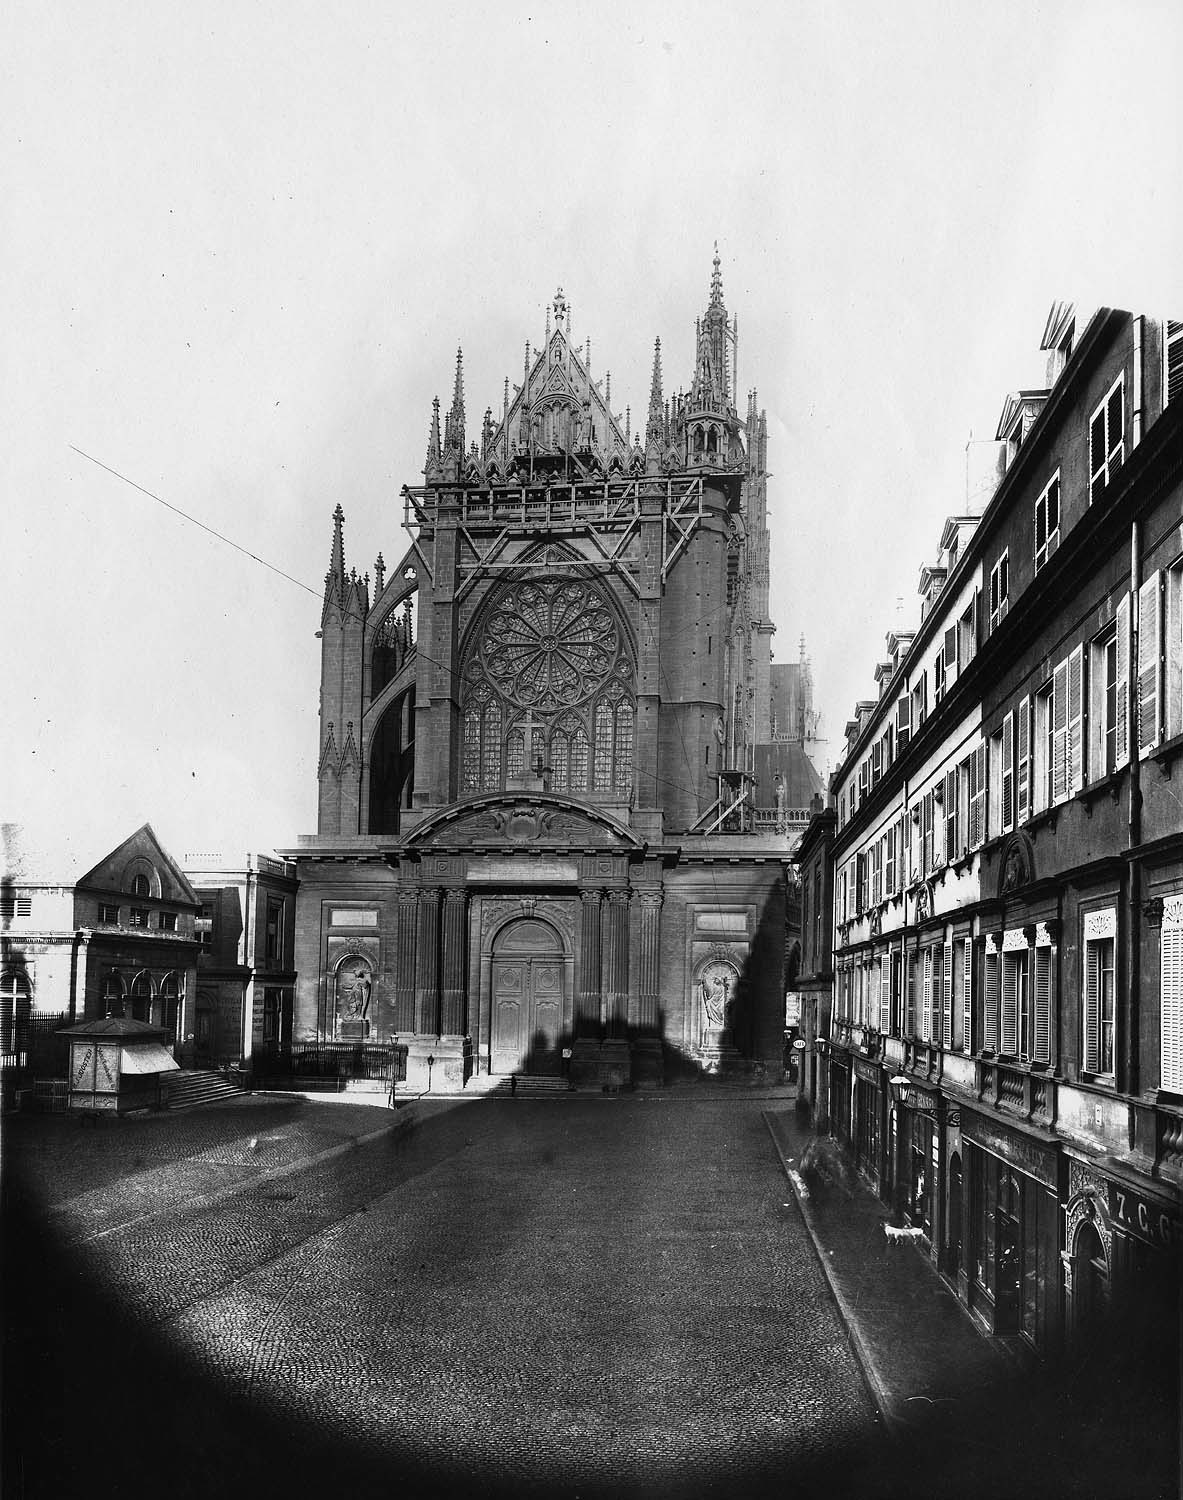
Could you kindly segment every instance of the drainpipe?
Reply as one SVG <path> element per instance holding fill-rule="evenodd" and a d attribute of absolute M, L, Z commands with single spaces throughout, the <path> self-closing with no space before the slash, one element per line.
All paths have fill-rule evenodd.
<path fill-rule="evenodd" d="M 75 932 L 72 943 L 68 1016 L 70 1024 L 74 1025 L 78 1019 L 78 997 L 79 959 L 80 949 L 84 954 L 87 944 L 87 937 L 80 928 Z M 85 1004 L 85 983 L 83 983 L 83 1008 Z M 83 963 L 83 975 L 86 969 Z"/>
<path fill-rule="evenodd" d="M 1133 337 L 1132 392 L 1131 402 L 1132 406 L 1131 423 L 1132 430 L 1131 448 L 1136 448 L 1142 439 L 1143 416 L 1143 352 L 1144 318 L 1140 315 L 1134 317 L 1132 327 Z"/>
<path fill-rule="evenodd" d="M 1127 967 L 1128 980 L 1125 1001 L 1125 1033 L 1126 1037 L 1125 1090 L 1132 1095 L 1138 1092 L 1139 1064 L 1140 916 L 1142 873 L 1140 856 L 1135 853 L 1141 841 L 1141 812 L 1140 763 L 1138 739 L 1138 663 L 1139 594 L 1141 581 L 1139 524 L 1136 520 L 1131 523 L 1130 562 L 1130 614 L 1128 679 L 1129 771 L 1128 848 L 1130 852 L 1128 876 Z M 1130 1112 L 1130 1147 L 1133 1148 L 1134 1116 Z M 1135 324 L 1137 330 L 1141 323 L 1140 317 Z M 1141 367 L 1136 359 L 1135 372 Z"/>

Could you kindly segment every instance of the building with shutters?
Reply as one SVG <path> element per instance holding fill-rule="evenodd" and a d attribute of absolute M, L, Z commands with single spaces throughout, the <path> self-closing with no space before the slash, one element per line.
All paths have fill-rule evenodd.
<path fill-rule="evenodd" d="M 780 1069 L 783 1046 L 785 919 L 790 852 L 809 815 L 787 793 L 810 780 L 789 747 L 759 784 L 756 747 L 773 742 L 766 423 L 753 391 L 738 408 L 736 323 L 727 315 L 717 255 L 688 389 L 666 399 L 659 340 L 644 430 L 615 412 L 610 378 L 593 375 L 590 340 L 575 343 L 570 305 L 560 289 L 549 308 L 541 347 L 527 345 L 519 384 L 505 380 L 499 412 L 469 423 L 460 356 L 450 408 L 433 407 L 423 481 L 401 492 L 409 548 L 389 575 L 380 554 L 371 579 L 346 569 L 343 514 L 337 507 L 323 609 L 318 831 L 285 853 L 297 866 L 295 1040 L 407 1047 L 407 1087 L 455 1090 L 521 1071 L 569 1075 L 576 1085 L 617 1087 L 683 1067 L 710 1072 Z"/>
<path fill-rule="evenodd" d="M 1176 1336 L 1179 1194 L 1183 1181 L 1183 826 L 1178 789 L 1183 768 L 1183 326 L 1172 321 L 1057 304 L 1041 342 L 1049 360 L 1045 387 L 1008 396 L 997 431 L 997 479 L 986 505 L 948 518 L 937 558 L 921 570 L 919 628 L 889 636 L 874 699 L 858 704 L 834 784 L 834 1010 L 820 1084 L 829 1092 L 820 1109 L 879 1192 L 919 1230 L 947 1282 L 988 1330 L 1044 1355 L 1071 1345 L 1107 1316 L 1142 1335 Z"/>

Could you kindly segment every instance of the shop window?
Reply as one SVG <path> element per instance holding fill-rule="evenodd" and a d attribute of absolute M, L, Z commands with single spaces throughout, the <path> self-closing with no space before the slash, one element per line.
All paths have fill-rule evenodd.
<path fill-rule="evenodd" d="M 931 1124 L 925 1116 L 914 1111 L 904 1111 L 904 1119 L 911 1122 L 908 1131 L 908 1153 L 907 1216 L 914 1227 L 921 1229 L 925 1236 L 931 1239 L 932 1227 L 930 1166 L 933 1149 L 933 1133 Z"/>
<path fill-rule="evenodd" d="M 1083 1065 L 1086 1072 L 1104 1080 L 1111 1081 L 1115 1075 L 1116 986 L 1115 982 L 1116 908 L 1088 913 L 1085 918 L 1084 936 L 1083 1029 Z"/>

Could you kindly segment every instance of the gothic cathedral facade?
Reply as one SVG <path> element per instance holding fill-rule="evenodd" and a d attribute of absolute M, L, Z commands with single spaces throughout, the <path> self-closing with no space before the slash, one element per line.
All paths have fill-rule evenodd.
<path fill-rule="evenodd" d="M 741 416 L 735 392 L 737 325 L 726 312 L 717 252 L 689 390 L 664 398 L 659 340 L 644 433 L 612 412 L 611 382 L 592 377 L 590 344 L 574 345 L 569 308 L 560 289 L 548 311 L 543 346 L 526 350 L 520 386 L 506 380 L 499 419 L 488 409 L 470 441 L 460 355 L 450 409 L 435 401 L 422 483 L 402 490 L 409 548 L 389 575 L 379 554 L 373 582 L 346 568 L 341 507 L 337 509 L 323 606 L 318 829 L 287 854 L 298 863 L 295 1039 L 407 1046 L 409 1086 L 455 1091 L 486 1075 L 567 1073 L 577 1087 L 618 1087 L 688 1071 L 750 1073 L 782 1064 L 786 887 L 792 842 L 783 817 L 757 807 L 755 748 L 771 738 L 767 421 L 751 393 Z"/>

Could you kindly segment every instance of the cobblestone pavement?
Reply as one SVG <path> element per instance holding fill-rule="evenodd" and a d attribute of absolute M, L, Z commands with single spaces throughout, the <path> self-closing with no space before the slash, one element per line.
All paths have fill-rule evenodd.
<path fill-rule="evenodd" d="M 471 1102 L 282 1178 L 263 1173 L 241 1191 L 201 1207 L 176 1207 L 94 1235 L 93 1188 L 42 1181 L 60 1243 L 70 1242 L 71 1293 L 58 1330 L 68 1343 L 79 1284 L 107 1289 L 106 1320 L 87 1325 L 88 1359 L 104 1337 L 120 1343 L 117 1380 L 165 1379 L 173 1384 L 164 1410 L 130 1392 L 116 1409 L 154 1424 L 143 1465 L 169 1463 L 172 1494 L 303 1492 L 330 1480 L 348 1493 L 442 1494 L 460 1488 L 518 1493 L 731 1495 L 842 1480 L 841 1494 L 887 1494 L 888 1445 L 755 1099 L 650 1097 Z M 162 1151 L 188 1192 L 188 1172 L 229 1149 L 189 1126 L 188 1153 Z M 96 1494 L 95 1473 L 59 1456 L 52 1487 L 37 1491 L 30 1466 L 26 1493 Z"/>

